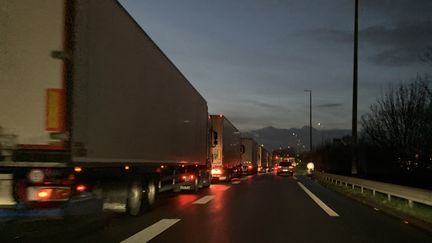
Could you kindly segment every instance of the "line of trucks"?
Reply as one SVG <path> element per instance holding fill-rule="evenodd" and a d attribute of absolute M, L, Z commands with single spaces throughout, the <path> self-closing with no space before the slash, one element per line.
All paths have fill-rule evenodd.
<path fill-rule="evenodd" d="M 209 115 L 206 101 L 118 2 L 114 0 L 57 0 L 37 1 L 29 0 L 5 1 L 0 14 L 0 57 L 0 211 L 19 211 L 64 208 L 73 203 L 80 205 L 88 200 L 97 201 L 100 209 L 122 212 L 136 215 L 154 205 L 158 194 L 165 191 L 196 190 L 210 186 L 214 180 L 227 180 L 245 173 L 250 174 L 271 168 L 269 152 L 251 139 L 242 139 L 239 131 L 222 115 Z"/>

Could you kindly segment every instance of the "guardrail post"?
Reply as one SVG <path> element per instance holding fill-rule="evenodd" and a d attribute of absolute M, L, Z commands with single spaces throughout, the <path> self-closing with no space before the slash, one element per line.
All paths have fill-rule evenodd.
<path fill-rule="evenodd" d="M 410 208 L 413 208 L 413 201 L 412 200 L 408 200 L 408 204 Z"/>
<path fill-rule="evenodd" d="M 352 185 L 352 189 L 354 190 L 355 189 L 355 185 L 353 183 Z"/>
<path fill-rule="evenodd" d="M 388 201 L 391 201 L 391 194 L 389 194 L 387 195 Z"/>
<path fill-rule="evenodd" d="M 364 193 L 364 189 L 365 188 L 361 187 L 361 193 Z"/>
<path fill-rule="evenodd" d="M 372 190 L 372 195 L 375 196 L 376 192 L 375 190 Z"/>

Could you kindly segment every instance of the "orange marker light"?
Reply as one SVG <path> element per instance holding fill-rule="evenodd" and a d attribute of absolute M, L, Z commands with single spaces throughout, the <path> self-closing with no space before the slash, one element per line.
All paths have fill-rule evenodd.
<path fill-rule="evenodd" d="M 82 168 L 77 166 L 78 167 L 74 167 L 74 171 L 77 172 L 81 172 L 82 170 Z"/>
<path fill-rule="evenodd" d="M 51 197 L 52 191 L 51 189 L 41 189 L 37 191 L 37 195 L 36 193 L 38 199 L 42 200 L 47 199 Z"/>
<path fill-rule="evenodd" d="M 126 165 L 124 168 L 125 170 L 129 170 L 130 168 L 130 167 Z"/>

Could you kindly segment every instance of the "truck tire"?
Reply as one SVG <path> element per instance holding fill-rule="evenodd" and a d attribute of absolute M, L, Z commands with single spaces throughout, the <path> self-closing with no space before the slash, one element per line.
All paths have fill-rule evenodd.
<path fill-rule="evenodd" d="M 129 214 L 133 216 L 138 216 L 141 211 L 143 195 L 143 191 L 142 184 L 139 180 L 135 180 L 130 184 L 129 188 L 127 202 L 127 209 Z"/>
<path fill-rule="evenodd" d="M 145 190 L 143 191 L 144 195 L 143 204 L 144 210 L 148 211 L 149 210 L 155 205 L 157 194 L 157 189 L 156 184 L 154 180 L 151 180 L 146 183 Z"/>
<path fill-rule="evenodd" d="M 196 193 L 200 190 L 199 189 L 200 180 L 198 176 L 195 176 L 194 182 L 192 188 L 192 190 L 190 190 L 194 193 Z"/>
<path fill-rule="evenodd" d="M 207 179 L 207 183 L 203 183 L 203 188 L 207 188 L 210 187 L 212 179 L 211 175 L 209 175 Z"/>

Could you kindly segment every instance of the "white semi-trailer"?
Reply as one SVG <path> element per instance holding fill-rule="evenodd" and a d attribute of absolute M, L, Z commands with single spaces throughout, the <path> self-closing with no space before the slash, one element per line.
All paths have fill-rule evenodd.
<path fill-rule="evenodd" d="M 250 138 L 241 138 L 242 154 L 242 173 L 245 174 L 256 174 L 258 171 L 258 159 L 259 147 L 257 143 L 254 139 Z"/>
<path fill-rule="evenodd" d="M 213 182 L 221 181 L 228 181 L 240 174 L 241 164 L 241 140 L 239 131 L 224 115 L 211 115 L 211 140 L 212 168 L 211 173 Z"/>
<path fill-rule="evenodd" d="M 94 194 L 103 201 L 104 208 L 136 214 L 154 204 L 157 192 L 186 189 L 194 190 L 211 185 L 211 166 L 209 144 L 209 120 L 206 101 L 118 2 L 114 0 L 47 0 L 43 1 L 23 0 L 17 1 L 7 0 L 2 2 L 0 17 L 0 95 L 0 207 L 24 210 L 44 207 L 61 207 L 80 195 Z"/>
<path fill-rule="evenodd" d="M 257 160 L 258 172 L 267 172 L 270 170 L 271 166 L 270 157 L 270 153 L 265 149 L 263 145 L 259 145 L 261 146 L 258 146 L 258 153 Z"/>

